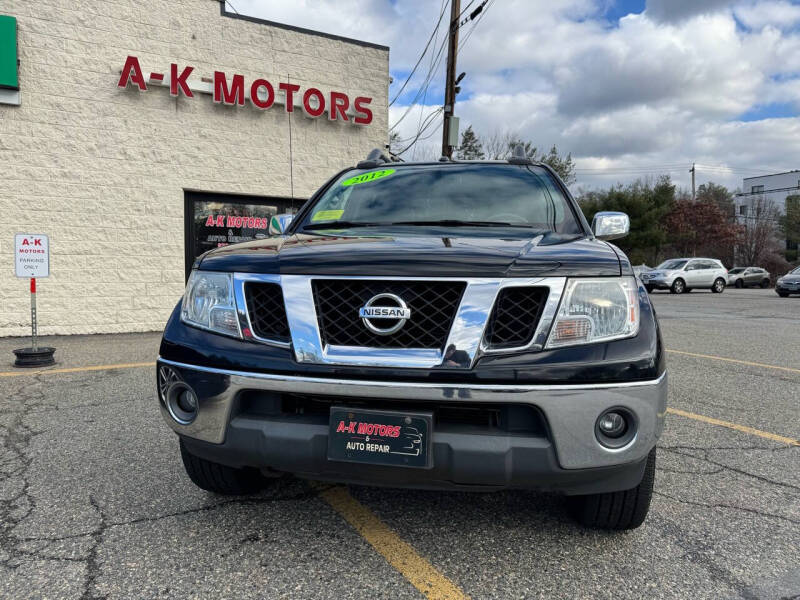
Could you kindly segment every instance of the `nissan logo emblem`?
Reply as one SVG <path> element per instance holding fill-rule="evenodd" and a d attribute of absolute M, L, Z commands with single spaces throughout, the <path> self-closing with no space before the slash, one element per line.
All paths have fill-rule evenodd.
<path fill-rule="evenodd" d="M 381 293 L 371 298 L 364 307 L 359 309 L 359 316 L 367 329 L 378 335 L 390 335 L 400 330 L 411 316 L 411 312 L 404 301 L 397 295 L 389 293 Z M 388 321 L 388 327 L 379 327 L 373 321 Z"/>

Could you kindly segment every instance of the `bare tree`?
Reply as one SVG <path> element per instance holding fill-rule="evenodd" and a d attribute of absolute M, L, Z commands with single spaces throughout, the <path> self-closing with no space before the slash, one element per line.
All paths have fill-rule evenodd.
<path fill-rule="evenodd" d="M 494 160 L 503 160 L 510 157 L 515 147 L 519 145 L 523 148 L 525 155 L 533 161 L 546 163 L 559 175 L 566 184 L 570 185 L 575 182 L 575 166 L 571 154 L 561 155 L 554 144 L 548 153 L 540 153 L 531 141 L 525 141 L 515 132 L 508 131 L 503 133 L 495 131 L 482 145 L 487 158 Z"/>
<path fill-rule="evenodd" d="M 744 266 L 757 265 L 772 261 L 773 255 L 780 254 L 781 248 L 778 237 L 780 213 L 774 202 L 763 196 L 756 196 L 748 206 L 748 213 L 744 217 L 743 227 L 736 246 L 737 262 Z"/>
<path fill-rule="evenodd" d="M 515 132 L 504 132 L 494 131 L 483 144 L 484 151 L 488 159 L 493 160 L 500 160 L 508 158 L 510 155 L 512 145 L 514 141 L 520 137 Z"/>

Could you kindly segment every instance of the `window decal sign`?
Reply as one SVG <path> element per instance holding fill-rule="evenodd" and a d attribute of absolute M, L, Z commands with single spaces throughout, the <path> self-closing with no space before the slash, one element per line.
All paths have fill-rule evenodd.
<path fill-rule="evenodd" d="M 355 185 L 366 183 L 389 176 L 395 173 L 395 169 L 383 169 L 385 170 L 372 171 L 352 177 L 343 181 L 341 185 L 345 187 Z"/>
<path fill-rule="evenodd" d="M 123 89 L 134 87 L 143 93 L 151 86 L 156 85 L 170 88 L 170 96 L 194 98 L 194 92 L 211 95 L 214 102 L 232 106 L 245 106 L 247 99 L 257 110 L 268 110 L 275 104 L 283 105 L 285 112 L 292 113 L 297 105 L 307 117 L 317 118 L 327 113 L 329 120 L 346 122 L 357 125 L 370 125 L 374 116 L 370 107 L 372 97 L 360 96 L 351 99 L 347 94 L 332 90 L 327 93 L 313 87 L 303 90 L 300 85 L 288 82 L 280 82 L 276 85 L 264 78 L 257 78 L 248 83 L 242 74 L 234 74 L 229 77 L 224 71 L 214 71 L 213 77 L 203 77 L 199 80 L 188 78 L 194 73 L 194 67 L 188 66 L 181 68 L 175 62 L 170 65 L 169 73 L 151 72 L 146 78 L 137 56 L 127 56 L 117 86 Z"/>

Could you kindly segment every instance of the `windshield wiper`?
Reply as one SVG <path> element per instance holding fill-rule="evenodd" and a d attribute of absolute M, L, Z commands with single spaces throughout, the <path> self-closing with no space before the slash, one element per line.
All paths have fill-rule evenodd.
<path fill-rule="evenodd" d="M 508 227 L 532 229 L 533 225 L 516 223 L 483 221 L 472 221 L 449 219 L 439 220 L 405 221 L 386 223 L 390 225 L 431 226 L 459 227 L 463 226 L 486 227 Z"/>
<path fill-rule="evenodd" d="M 366 222 L 344 221 L 337 221 L 322 223 L 312 223 L 304 226 L 302 230 L 340 229 L 361 227 L 394 226 L 416 226 L 471 227 L 507 227 L 533 229 L 533 225 L 502 222 L 480 221 L 472 221 L 449 219 L 442 220 L 432 220 L 385 222 Z"/>

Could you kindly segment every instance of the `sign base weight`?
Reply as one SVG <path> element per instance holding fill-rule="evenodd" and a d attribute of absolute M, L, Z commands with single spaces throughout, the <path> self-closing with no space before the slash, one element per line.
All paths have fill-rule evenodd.
<path fill-rule="evenodd" d="M 49 366 L 55 364 L 54 355 L 56 348 L 52 347 L 40 347 L 35 349 L 30 347 L 12 350 L 16 356 L 14 366 L 24 368 Z"/>

